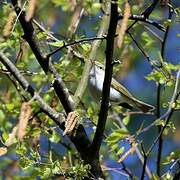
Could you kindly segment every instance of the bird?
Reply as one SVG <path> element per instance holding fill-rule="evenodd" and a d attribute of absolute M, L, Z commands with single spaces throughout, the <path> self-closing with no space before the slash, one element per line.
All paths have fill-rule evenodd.
<path fill-rule="evenodd" d="M 132 109 L 131 110 L 134 108 L 139 110 L 144 113 L 151 112 L 155 109 L 155 107 L 136 98 L 121 84 L 116 80 L 113 77 L 111 83 L 109 98 L 111 104 L 117 104 L 128 109 Z M 101 96 L 102 96 L 103 82 L 105 74 L 105 67 L 100 63 L 96 61 L 92 63 L 92 66 L 89 74 L 88 81 L 88 88 L 90 92 L 91 95 L 95 100 L 100 102 Z"/>

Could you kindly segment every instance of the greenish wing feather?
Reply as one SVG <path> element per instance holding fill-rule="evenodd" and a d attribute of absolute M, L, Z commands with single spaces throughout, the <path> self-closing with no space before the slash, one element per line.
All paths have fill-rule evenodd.
<path fill-rule="evenodd" d="M 121 94 L 129 98 L 133 98 L 134 99 L 133 95 L 123 86 L 118 82 L 114 79 L 112 79 L 112 83 L 111 84 L 114 89 L 121 93 L 123 93 Z"/>
<path fill-rule="evenodd" d="M 155 109 L 154 106 L 150 105 L 139 100 L 134 97 L 133 96 L 128 90 L 114 79 L 112 79 L 112 83 L 111 84 L 113 88 L 119 92 L 124 96 L 130 101 L 130 104 L 136 105 L 134 106 L 138 108 L 142 111 L 145 112 L 145 113 L 149 111 L 153 111 Z"/>

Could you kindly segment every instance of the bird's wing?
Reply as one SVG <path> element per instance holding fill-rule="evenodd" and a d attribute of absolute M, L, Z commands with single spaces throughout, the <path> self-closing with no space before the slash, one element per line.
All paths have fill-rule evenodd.
<path fill-rule="evenodd" d="M 112 87 L 123 95 L 129 98 L 134 98 L 132 94 L 122 85 L 113 78 L 112 77 L 112 82 L 111 83 Z"/>
<path fill-rule="evenodd" d="M 114 79 L 112 79 L 112 87 L 122 94 L 124 96 L 130 101 L 130 104 L 136 105 L 134 106 L 138 108 L 142 111 L 146 113 L 147 112 L 152 111 L 156 108 L 155 107 L 149 104 L 143 102 L 139 100 L 134 97 L 133 96 L 128 90 Z"/>

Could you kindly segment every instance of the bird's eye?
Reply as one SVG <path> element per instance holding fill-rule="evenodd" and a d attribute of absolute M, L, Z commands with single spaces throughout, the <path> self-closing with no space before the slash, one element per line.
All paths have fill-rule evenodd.
<path fill-rule="evenodd" d="M 103 67 L 99 66 L 100 69 L 103 69 L 101 68 Z"/>

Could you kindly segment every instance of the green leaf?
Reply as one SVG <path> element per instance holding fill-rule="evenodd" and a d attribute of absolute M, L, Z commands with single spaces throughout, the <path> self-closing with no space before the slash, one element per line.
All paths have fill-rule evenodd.
<path fill-rule="evenodd" d="M 33 128 L 33 130 L 31 132 L 31 136 L 34 137 L 38 137 L 36 136 L 40 135 L 41 131 L 41 128 L 37 127 Z"/>
<path fill-rule="evenodd" d="M 50 139 L 51 142 L 58 143 L 61 139 L 60 135 L 56 132 L 57 131 L 53 129 L 53 131 L 52 135 Z"/>
<path fill-rule="evenodd" d="M 83 43 L 81 46 L 85 52 L 88 52 L 90 50 L 91 46 L 91 45 L 87 43 Z"/>
<path fill-rule="evenodd" d="M 49 45 L 57 47 L 61 47 L 66 43 L 63 41 L 58 41 L 56 42 L 50 42 Z"/>
<path fill-rule="evenodd" d="M 42 177 L 44 178 L 48 178 L 51 174 L 51 168 L 47 168 L 49 167 L 45 168 L 45 169 L 44 173 Z"/>
<path fill-rule="evenodd" d="M 155 42 L 147 32 L 143 32 L 142 34 L 142 38 L 145 42 L 145 47 L 151 47 L 154 42 Z"/>
<path fill-rule="evenodd" d="M 5 119 L 5 115 L 3 111 L 1 109 L 0 112 L 0 122 L 4 120 Z"/>
<path fill-rule="evenodd" d="M 114 132 L 109 135 L 106 139 L 106 141 L 110 144 L 112 144 L 121 140 L 127 137 L 129 133 L 128 132 L 127 130 L 121 129 L 116 129 L 118 130 L 114 130 Z"/>
<path fill-rule="evenodd" d="M 118 147 L 118 143 L 111 146 L 111 151 L 115 151 Z"/>
<path fill-rule="evenodd" d="M 24 143 L 20 143 L 22 144 L 18 144 L 16 148 L 16 153 L 22 156 L 22 157 L 27 154 L 28 149 L 27 148 Z"/>
<path fill-rule="evenodd" d="M 162 164 L 165 165 L 169 164 L 173 162 L 180 157 L 180 150 L 178 150 L 173 152 L 172 152 L 162 160 Z"/>
<path fill-rule="evenodd" d="M 125 125 L 128 125 L 130 120 L 130 116 L 128 115 L 124 117 L 123 120 L 122 120 Z"/>
<path fill-rule="evenodd" d="M 156 121 L 155 124 L 157 126 L 164 126 L 165 122 L 164 124 L 164 120 L 161 119 L 161 120 Z"/>
<path fill-rule="evenodd" d="M 6 142 L 8 140 L 9 136 L 9 134 L 8 133 L 4 131 L 2 135 L 3 140 Z"/>
<path fill-rule="evenodd" d="M 159 176 L 157 174 L 153 174 L 151 180 L 159 180 Z"/>
<path fill-rule="evenodd" d="M 175 109 L 180 109 L 180 100 L 176 100 L 175 104 L 176 102 L 175 106 Z"/>
<path fill-rule="evenodd" d="M 171 19 L 166 19 L 168 20 L 164 21 L 163 25 L 166 27 L 170 26 L 172 22 Z"/>
<path fill-rule="evenodd" d="M 120 155 L 124 152 L 125 148 L 126 147 L 121 147 L 116 154 L 119 155 Z"/>
<path fill-rule="evenodd" d="M 27 157 L 23 156 L 22 158 L 21 156 L 19 163 L 22 169 L 23 167 L 23 170 L 27 170 L 28 168 L 32 168 L 31 167 L 34 163 L 35 162 Z"/>
<path fill-rule="evenodd" d="M 14 104 L 13 103 L 10 103 L 6 104 L 6 106 L 7 110 L 11 112 L 14 108 Z"/>
<path fill-rule="evenodd" d="M 119 141 L 119 136 L 116 136 L 111 134 L 110 136 L 106 138 L 106 141 L 109 143 L 114 143 L 118 141 Z"/>

